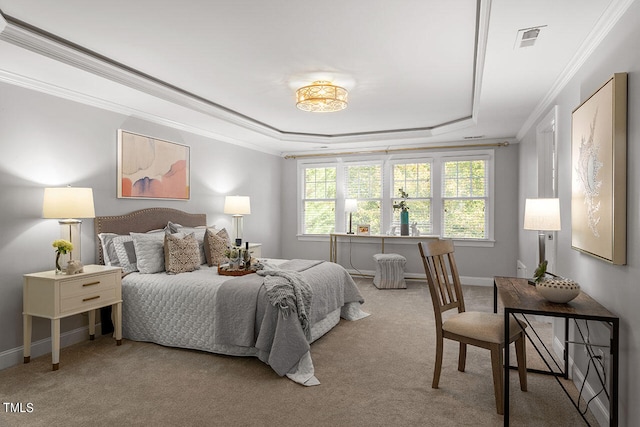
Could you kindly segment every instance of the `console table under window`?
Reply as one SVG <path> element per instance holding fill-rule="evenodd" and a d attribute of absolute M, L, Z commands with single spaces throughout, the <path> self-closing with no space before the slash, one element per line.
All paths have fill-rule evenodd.
<path fill-rule="evenodd" d="M 610 342 L 609 349 L 611 357 L 610 374 L 610 393 L 609 397 L 610 409 L 609 417 L 611 426 L 616 426 L 618 421 L 619 329 L 619 318 L 610 312 L 586 293 L 582 292 L 573 300 L 565 304 L 552 303 L 543 298 L 537 291 L 535 286 L 529 285 L 527 279 L 507 277 L 494 277 L 494 313 L 498 311 L 498 296 L 504 308 L 505 330 L 505 336 L 509 336 L 509 317 L 515 314 L 549 316 L 565 319 L 565 328 L 564 371 L 560 373 L 552 372 L 551 367 L 535 344 L 534 347 L 551 372 L 528 370 L 540 373 L 550 373 L 557 376 L 561 375 L 567 378 L 568 354 L 567 344 L 583 344 L 569 341 L 568 330 L 568 319 L 579 319 L 587 321 L 598 321 L 606 323 L 610 329 Z M 504 426 L 509 425 L 509 353 L 507 345 L 504 355 Z M 532 324 L 527 321 L 530 328 L 524 329 L 527 336 L 531 341 L 530 329 L 534 329 Z M 573 405 L 578 409 L 576 403 L 572 401 Z M 565 389 L 565 394 L 569 395 Z"/>
<path fill-rule="evenodd" d="M 388 235 L 367 235 L 359 234 L 337 233 L 330 233 L 330 262 L 337 262 L 337 255 L 338 241 L 348 238 L 350 242 L 352 239 L 371 240 L 375 241 L 379 239 L 381 247 L 381 253 L 385 253 L 385 241 L 398 242 L 412 240 L 416 241 L 430 239 L 438 239 L 440 236 L 432 235 L 410 236 Z"/>

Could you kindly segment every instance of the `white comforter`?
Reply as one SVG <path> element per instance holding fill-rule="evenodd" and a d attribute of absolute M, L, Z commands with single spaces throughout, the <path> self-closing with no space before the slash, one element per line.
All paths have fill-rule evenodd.
<path fill-rule="evenodd" d="M 258 356 L 258 350 L 252 346 L 241 346 L 225 344 L 214 341 L 215 321 L 214 309 L 220 284 L 233 277 L 217 275 L 217 267 L 202 266 L 198 271 L 176 275 L 169 275 L 165 273 L 149 274 L 131 273 L 123 278 L 123 334 L 125 338 L 138 341 L 147 341 L 169 346 L 194 349 L 234 356 Z M 349 320 L 355 320 L 368 316 L 360 308 L 360 302 L 349 302 L 312 324 L 312 342 L 321 336 L 338 323 L 341 316 Z M 315 377 L 310 354 L 307 352 L 286 376 L 301 384 L 310 385 L 320 384 Z M 285 260 L 269 260 L 273 263 L 280 264 Z"/>

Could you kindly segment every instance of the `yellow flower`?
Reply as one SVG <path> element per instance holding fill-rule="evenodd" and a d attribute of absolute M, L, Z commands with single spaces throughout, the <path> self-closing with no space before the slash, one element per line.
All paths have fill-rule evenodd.
<path fill-rule="evenodd" d="M 73 251 L 73 244 L 70 242 L 66 240 L 62 239 L 57 239 L 59 240 L 55 240 L 52 244 L 53 247 L 56 248 L 56 252 L 60 253 L 65 254 L 69 251 Z"/>

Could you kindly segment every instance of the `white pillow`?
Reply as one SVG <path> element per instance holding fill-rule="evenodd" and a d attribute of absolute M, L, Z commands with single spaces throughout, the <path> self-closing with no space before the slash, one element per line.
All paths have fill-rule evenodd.
<path fill-rule="evenodd" d="M 164 261 L 164 231 L 159 232 L 145 233 L 130 233 L 135 249 L 137 270 L 141 273 L 148 274 L 161 272 L 165 270 Z"/>
<path fill-rule="evenodd" d="M 99 233 L 98 236 L 102 249 L 104 265 L 111 266 L 116 266 L 115 262 L 118 262 L 117 256 L 114 249 L 112 239 L 118 235 L 114 233 Z"/>

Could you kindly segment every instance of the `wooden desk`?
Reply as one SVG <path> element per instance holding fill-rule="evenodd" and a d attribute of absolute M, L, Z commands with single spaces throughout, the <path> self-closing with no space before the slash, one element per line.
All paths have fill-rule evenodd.
<path fill-rule="evenodd" d="M 381 244 L 381 253 L 385 253 L 385 240 L 394 242 L 409 241 L 414 240 L 416 241 L 430 239 L 438 239 L 440 236 L 432 235 L 410 236 L 388 235 L 364 235 L 358 234 L 336 233 L 330 233 L 330 262 L 337 262 L 337 254 L 338 238 L 361 239 L 380 240 Z"/>
<path fill-rule="evenodd" d="M 565 318 L 565 376 L 566 376 L 568 353 L 567 349 L 568 341 L 568 319 L 577 319 L 599 321 L 609 324 L 611 332 L 610 349 L 611 358 L 610 375 L 611 382 L 610 399 L 610 426 L 617 426 L 618 420 L 619 322 L 619 318 L 610 312 L 586 293 L 582 292 L 573 300 L 565 304 L 552 303 L 543 298 L 526 279 L 506 277 L 494 277 L 494 312 L 497 313 L 499 296 L 504 308 L 505 328 L 505 336 L 509 336 L 509 317 L 517 313 Z M 504 364 L 505 369 L 504 378 L 504 425 L 509 426 L 509 354 L 508 347 L 505 347 Z M 550 370 L 552 369 L 536 346 L 536 349 L 547 365 Z M 558 381 L 566 394 L 570 397 L 562 384 Z M 578 409 L 576 403 L 572 401 L 573 405 Z"/>

